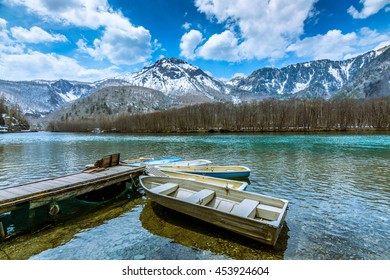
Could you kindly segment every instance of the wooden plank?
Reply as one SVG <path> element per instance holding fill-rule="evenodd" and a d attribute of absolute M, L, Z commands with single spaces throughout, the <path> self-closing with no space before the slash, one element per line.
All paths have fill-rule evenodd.
<path fill-rule="evenodd" d="M 32 192 L 23 188 L 17 187 L 14 188 L 10 188 L 6 190 L 7 192 L 12 193 L 16 196 L 23 196 L 27 195 L 31 193 Z"/>
<path fill-rule="evenodd" d="M 106 156 L 105 156 L 101 159 L 103 160 L 103 164 L 102 167 L 107 168 L 111 166 L 112 156 L 110 155 Z"/>
<path fill-rule="evenodd" d="M 1 197 L 0 206 L 3 201 L 12 199 L 18 196 L 14 195 L 16 194 L 10 192 L 6 190 L 1 190 L 0 195 Z"/>
<path fill-rule="evenodd" d="M 50 181 L 50 183 L 55 189 L 71 185 L 73 183 L 67 180 L 60 179 L 56 179 L 52 181 Z"/>
<path fill-rule="evenodd" d="M 235 206 L 231 212 L 232 214 L 244 217 L 247 217 L 254 218 L 254 217 L 256 213 L 256 209 L 260 202 L 249 199 L 245 199 L 241 202 L 236 206 Z"/>
<path fill-rule="evenodd" d="M 184 200 L 190 203 L 196 204 L 205 205 L 211 201 L 214 197 L 216 192 L 208 189 L 204 189 L 200 191 L 199 191 Z"/>
<path fill-rule="evenodd" d="M 77 178 L 85 180 L 90 180 L 88 179 L 93 178 L 92 174 L 88 173 L 81 173 L 73 175 L 76 179 Z"/>
<path fill-rule="evenodd" d="M 166 195 L 173 192 L 177 190 L 178 186 L 178 184 L 172 183 L 166 183 L 156 187 L 152 188 L 150 191 L 156 193 L 162 194 L 166 194 Z"/>
<path fill-rule="evenodd" d="M 118 153 L 110 155 L 112 156 L 111 159 L 111 166 L 117 166 L 119 164 L 120 160 L 120 154 Z"/>
<path fill-rule="evenodd" d="M 41 185 L 35 186 L 32 185 L 28 186 L 32 193 L 33 192 L 34 194 L 39 193 L 46 192 L 53 189 L 53 186 L 51 185 Z"/>
<path fill-rule="evenodd" d="M 85 181 L 85 179 L 83 179 L 72 177 L 66 177 L 62 178 L 59 178 L 54 181 L 61 182 L 63 182 L 68 184 L 72 184 Z"/>
<path fill-rule="evenodd" d="M 43 183 L 45 184 L 41 183 L 33 183 L 31 184 L 26 186 L 26 188 L 31 189 L 37 191 L 43 191 L 49 189 L 47 188 L 52 188 L 52 185 L 51 184 Z"/>

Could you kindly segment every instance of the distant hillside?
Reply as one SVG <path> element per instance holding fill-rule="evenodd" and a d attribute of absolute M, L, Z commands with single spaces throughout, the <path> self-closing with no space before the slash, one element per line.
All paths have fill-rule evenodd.
<path fill-rule="evenodd" d="M 105 116 L 116 115 L 124 113 L 128 113 L 130 114 L 151 112 L 163 110 L 175 105 L 169 97 L 158 91 L 143 87 L 129 86 L 120 86 L 118 87 L 107 87 L 97 91 L 88 96 L 73 102 L 62 107 L 51 115 L 50 118 L 53 119 L 69 120 L 81 118 L 87 118 L 97 116 Z"/>

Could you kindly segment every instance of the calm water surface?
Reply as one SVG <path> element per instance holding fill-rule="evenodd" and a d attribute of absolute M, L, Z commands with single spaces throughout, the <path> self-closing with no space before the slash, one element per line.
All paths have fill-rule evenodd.
<path fill-rule="evenodd" d="M 390 259 L 390 135 L 302 135 L 285 134 L 237 135 L 197 135 L 165 136 L 101 135 L 41 132 L 37 133 L 5 134 L 0 135 L 0 188 L 80 171 L 86 165 L 107 154 L 120 152 L 122 159 L 144 156 L 160 157 L 167 156 L 181 156 L 187 159 L 208 159 L 217 165 L 246 165 L 252 170 L 248 191 L 259 193 L 289 200 L 290 204 L 286 220 L 287 231 L 278 252 L 285 259 Z M 118 217 L 110 220 L 103 225 L 82 232 L 69 242 L 36 255 L 32 258 L 109 258 L 114 259 L 131 258 L 127 255 L 119 252 L 127 250 L 129 244 L 146 236 L 164 243 L 160 250 L 161 258 L 172 254 L 176 250 L 191 258 L 189 251 L 197 252 L 196 248 L 178 247 L 175 241 L 167 242 L 172 236 L 160 237 L 140 222 L 135 223 L 145 206 L 142 204 Z M 87 245 L 99 241 L 100 255 L 78 255 L 72 248 L 80 246 L 84 239 Z M 129 233 L 134 239 L 123 233 L 123 226 L 130 221 L 141 230 Z M 103 254 L 105 244 L 109 244 L 116 239 L 115 252 Z M 144 252 L 152 248 L 145 242 L 137 245 Z M 111 226 L 117 226 L 125 240 L 118 235 L 117 230 L 103 230 Z M 212 252 L 205 254 L 210 258 L 222 257 L 219 253 Z"/>

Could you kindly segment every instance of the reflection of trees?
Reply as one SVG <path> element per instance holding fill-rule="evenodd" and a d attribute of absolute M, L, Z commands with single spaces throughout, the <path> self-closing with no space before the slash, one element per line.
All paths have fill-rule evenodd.
<path fill-rule="evenodd" d="M 301 131 L 367 129 L 390 129 L 390 97 L 359 100 L 353 99 L 311 100 L 270 100 L 256 101 L 249 103 L 234 104 L 230 103 L 213 103 L 201 104 L 180 108 L 176 108 L 164 111 L 145 114 L 123 114 L 116 116 L 109 116 L 82 118 L 51 123 L 50 129 L 62 131 L 90 131 L 97 126 L 106 131 L 116 130 L 122 132 L 178 132 L 207 131 L 211 130 L 218 131 Z"/>

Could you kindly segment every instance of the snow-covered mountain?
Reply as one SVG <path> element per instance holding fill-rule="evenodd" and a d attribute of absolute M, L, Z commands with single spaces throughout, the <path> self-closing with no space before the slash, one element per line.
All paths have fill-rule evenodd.
<path fill-rule="evenodd" d="M 323 98 L 328 99 L 333 97 L 343 87 L 352 81 L 363 71 L 368 68 L 378 59 L 382 58 L 389 52 L 389 48 L 385 48 L 379 51 L 372 51 L 356 57 L 342 61 L 320 60 L 286 66 L 280 69 L 267 67 L 255 71 L 246 78 L 236 78 L 228 82 L 228 84 L 243 90 L 249 91 L 255 94 L 277 98 L 287 98 L 291 97 L 300 98 Z"/>
<path fill-rule="evenodd" d="M 61 106 L 68 103 L 89 95 L 101 88 L 112 86 L 116 86 L 127 85 L 127 82 L 123 81 L 109 79 L 92 83 L 69 81 L 61 79 L 56 81 L 34 80 L 36 81 L 12 81 L 0 80 L 0 97 L 2 97 L 6 100 L 8 104 L 17 104 L 25 114 L 31 117 L 40 118 L 54 111 Z"/>
<path fill-rule="evenodd" d="M 388 48 L 383 48 L 377 51 L 376 52 L 377 57 L 364 67 L 355 75 L 353 79 L 349 80 L 334 96 L 340 97 L 355 98 L 366 98 L 386 96 L 390 96 L 390 47 L 386 47 Z"/>
<path fill-rule="evenodd" d="M 0 80 L 0 96 L 3 96 L 8 103 L 18 104 L 23 111 L 28 115 L 37 117 L 45 115 L 59 107 L 61 105 L 89 94 L 93 88 L 91 84 L 76 82 L 70 82 L 65 80 L 51 81 L 45 81 L 41 80 L 33 81 L 10 81 Z"/>
<path fill-rule="evenodd" d="M 167 95 L 176 97 L 180 99 L 192 97 L 200 98 L 200 100 L 208 101 L 233 101 L 237 99 L 238 92 L 233 88 L 218 80 L 213 78 L 197 67 L 177 58 L 164 58 L 151 65 L 144 68 L 140 72 L 132 73 L 127 73 L 121 76 L 115 77 L 115 79 L 127 81 L 130 85 L 145 87 L 160 91 Z"/>

